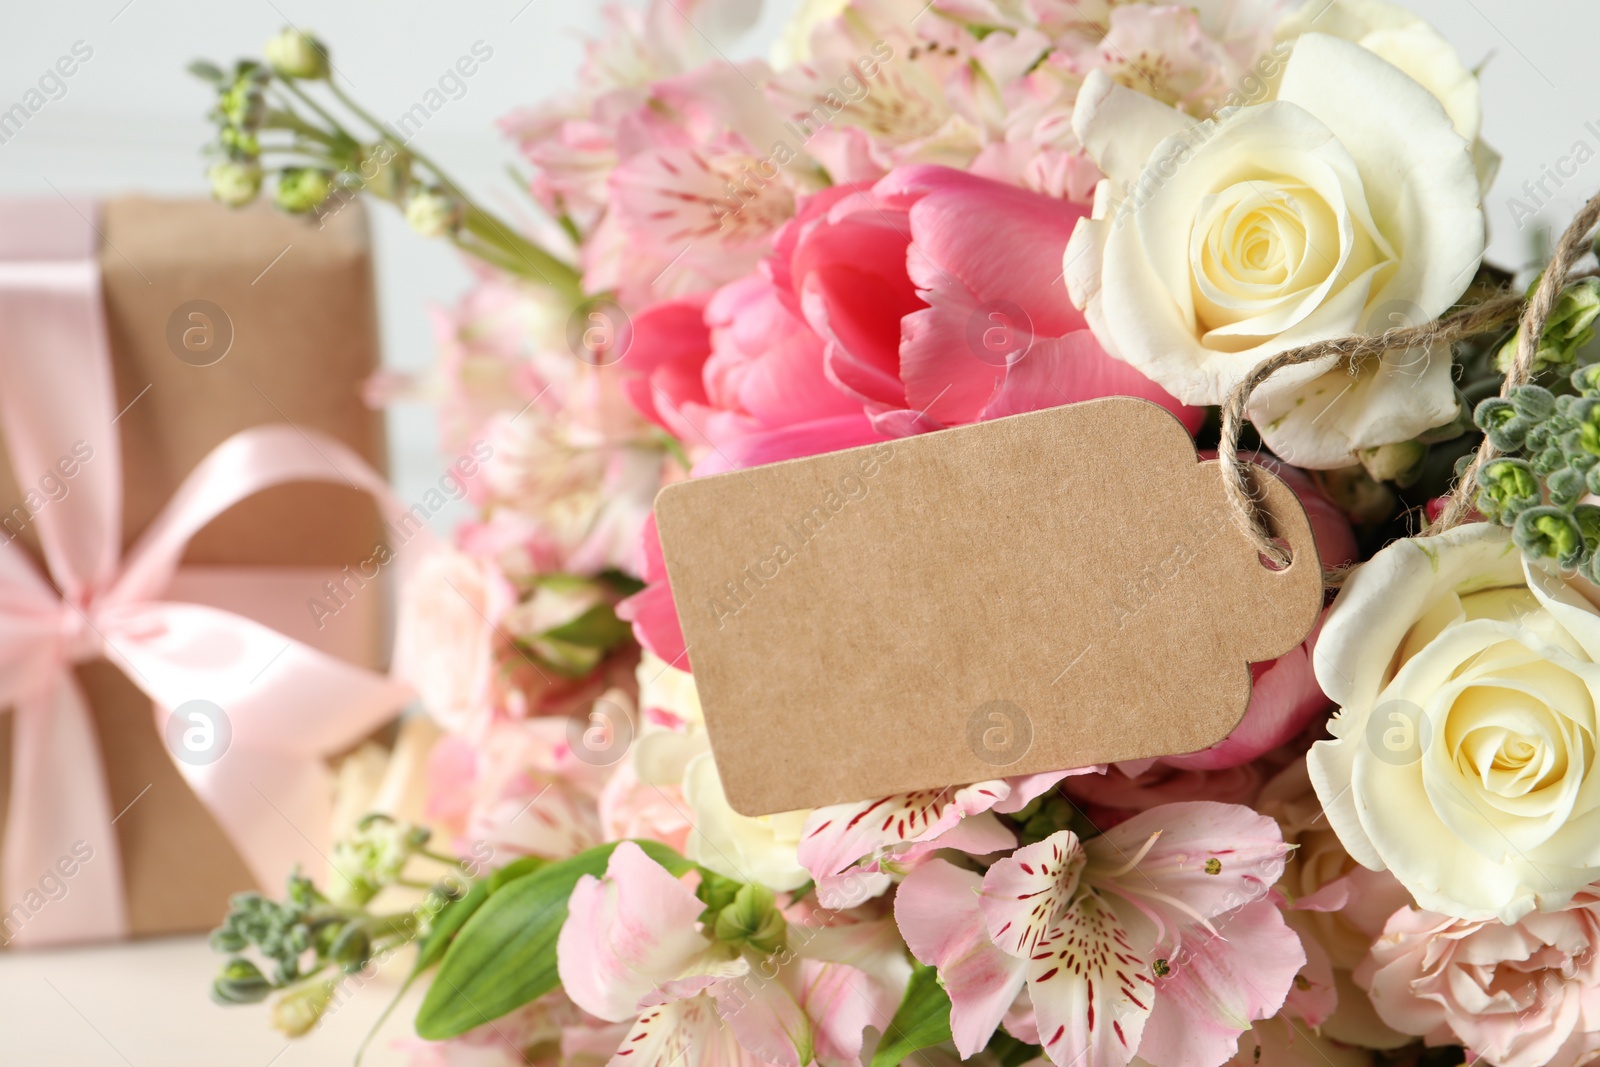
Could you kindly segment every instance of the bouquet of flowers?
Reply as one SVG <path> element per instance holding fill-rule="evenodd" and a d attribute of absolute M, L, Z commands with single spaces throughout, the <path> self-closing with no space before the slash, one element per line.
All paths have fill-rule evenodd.
<path fill-rule="evenodd" d="M 1600 201 L 1586 209 L 1532 280 L 1485 265 L 1484 197 L 1498 160 L 1481 139 L 1478 79 L 1437 31 L 1389 0 L 1121 0 L 804 0 L 772 61 L 729 61 L 723 46 L 752 22 L 754 3 L 653 0 L 611 11 L 570 95 L 506 117 L 537 211 L 502 219 L 338 87 L 320 41 L 286 30 L 257 62 L 194 68 L 216 88 L 215 193 L 240 204 L 270 181 L 280 207 L 317 217 L 364 193 L 395 203 L 419 232 L 453 241 L 479 264 L 478 287 L 438 320 L 440 364 L 426 379 L 374 383 L 378 398 L 432 396 L 457 461 L 441 486 L 475 505 L 452 550 L 426 559 L 404 594 L 397 657 L 435 725 L 421 823 L 371 816 L 350 832 L 323 887 L 297 874 L 283 902 L 243 896 L 214 942 L 228 957 L 213 993 L 226 1003 L 272 1000 L 279 1027 L 304 1034 L 362 977 L 405 948 L 409 981 L 430 982 L 416 1021 L 418 1063 L 896 1065 L 903 1060 L 1096 1067 L 1485 1062 L 1504 1067 L 1590 1063 L 1600 1047 L 1600 505 L 1600 370 L 1590 364 L 1600 280 L 1586 265 Z M 1008 778 L 752 819 L 724 799 L 650 511 L 663 484 L 1112 395 L 1159 403 L 1228 464 L 1245 451 L 1293 486 L 1311 518 L 1331 594 L 1322 623 L 1304 646 L 1254 669 L 1249 711 L 1227 740 L 1202 752 Z"/>

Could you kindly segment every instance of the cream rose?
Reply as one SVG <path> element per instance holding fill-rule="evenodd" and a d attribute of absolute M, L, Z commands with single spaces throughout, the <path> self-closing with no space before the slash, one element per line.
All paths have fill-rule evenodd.
<path fill-rule="evenodd" d="M 1411 11 L 1387 0 L 1313 0 L 1285 15 L 1274 34 L 1278 41 L 1292 41 L 1308 31 L 1331 35 L 1353 42 L 1385 59 L 1432 93 L 1445 109 L 1457 133 L 1470 143 L 1481 188 L 1486 194 L 1500 163 L 1498 155 L 1481 141 L 1482 109 L 1478 77 L 1464 65 L 1454 47 L 1435 29 Z"/>
<path fill-rule="evenodd" d="M 1318 681 L 1340 708 L 1329 727 L 1336 740 L 1318 742 L 1307 756 L 1311 778 L 1329 821 L 1352 857 L 1369 868 L 1391 870 L 1423 908 L 1458 918 L 1515 922 L 1530 912 L 1560 910 L 1578 890 L 1600 878 L 1600 768 L 1595 767 L 1600 710 L 1600 613 L 1578 586 L 1523 558 L 1502 527 L 1474 523 L 1436 537 L 1399 541 L 1380 552 L 1347 582 L 1324 626 L 1314 657 Z"/>
<path fill-rule="evenodd" d="M 761 817 L 746 817 L 729 807 L 707 740 L 699 699 L 690 673 L 676 669 L 646 651 L 638 669 L 644 725 L 632 753 L 633 769 L 640 781 L 656 789 L 679 787 L 691 822 L 684 850 L 687 857 L 722 875 L 741 881 L 753 881 L 782 892 L 797 889 L 812 878 L 797 858 L 801 829 L 810 809 Z"/>
<path fill-rule="evenodd" d="M 1103 346 L 1189 404 L 1217 404 L 1257 364 L 1279 352 L 1311 342 L 1426 321 L 1448 309 L 1471 282 L 1485 247 L 1485 229 L 1479 187 L 1467 144 L 1433 94 L 1370 50 L 1336 37 L 1311 32 L 1298 38 L 1274 101 L 1227 109 L 1200 123 L 1095 73 L 1080 92 L 1072 124 L 1086 150 L 1108 176 L 1097 191 L 1094 217 L 1080 222 L 1064 256 L 1067 287 Z M 1286 460 L 1302 467 L 1331 468 L 1354 464 L 1357 451 L 1410 439 L 1458 416 L 1449 351 L 1393 352 L 1352 376 L 1325 361 L 1284 370 L 1255 391 L 1250 413 L 1269 446 Z"/>

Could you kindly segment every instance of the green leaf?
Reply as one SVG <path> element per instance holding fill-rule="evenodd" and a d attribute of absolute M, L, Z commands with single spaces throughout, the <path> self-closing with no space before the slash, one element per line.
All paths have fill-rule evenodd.
<path fill-rule="evenodd" d="M 540 636 L 584 648 L 608 650 L 629 639 L 632 633 L 631 627 L 617 618 L 612 608 L 606 604 L 597 604 L 570 621 L 547 631 Z"/>
<path fill-rule="evenodd" d="M 463 896 L 446 902 L 434 917 L 426 934 L 417 940 L 418 956 L 412 970 L 413 978 L 442 958 L 453 937 L 484 902 L 488 898 L 489 888 L 486 882 L 480 881 L 473 884 Z"/>
<path fill-rule="evenodd" d="M 532 856 L 525 856 L 514 860 L 491 874 L 487 881 L 488 891 L 491 895 L 511 881 L 528 875 L 547 865 L 548 861 L 542 857 Z"/>
<path fill-rule="evenodd" d="M 415 1021 L 418 1035 L 429 1040 L 447 1040 L 510 1012 L 557 987 L 556 941 L 567 914 L 568 899 L 582 875 L 602 876 L 616 842 L 589 850 L 571 859 L 547 865 L 503 885 L 477 908 L 447 949 Z M 656 842 L 636 842 L 653 859 L 678 876 L 696 867 L 671 849 Z"/>
<path fill-rule="evenodd" d="M 951 1003 L 944 990 L 938 983 L 935 969 L 931 967 L 918 967 L 913 974 L 903 999 L 872 1058 L 870 1067 L 893 1067 L 918 1050 L 940 1044 L 951 1039 L 950 1017 Z"/>
<path fill-rule="evenodd" d="M 607 584 L 620 596 L 626 597 L 631 596 L 643 590 L 648 585 L 641 580 L 620 570 L 614 569 L 608 569 L 599 574 L 599 579 Z M 525 178 L 519 187 L 527 185 Z"/>

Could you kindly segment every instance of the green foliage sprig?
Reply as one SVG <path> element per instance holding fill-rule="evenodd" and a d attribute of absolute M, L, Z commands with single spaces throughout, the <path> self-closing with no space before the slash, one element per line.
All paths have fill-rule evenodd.
<path fill-rule="evenodd" d="M 1600 578 L 1600 506 L 1580 502 L 1587 495 L 1600 493 L 1600 363 L 1574 370 L 1569 379 L 1574 392 L 1557 394 L 1539 385 L 1514 386 L 1505 398 L 1489 397 L 1477 406 L 1474 420 L 1502 456 L 1484 465 L 1477 475 L 1477 508 L 1487 519 L 1512 529 L 1514 542 L 1530 557 L 1555 559 L 1561 567 L 1576 571 L 1593 580 Z"/>
<path fill-rule="evenodd" d="M 455 180 L 392 125 L 378 120 L 339 85 L 327 48 L 319 39 L 289 27 L 266 44 L 262 60 L 240 59 L 230 69 L 199 59 L 187 69 L 215 90 L 215 103 L 208 115 L 218 134 L 206 151 L 213 160 L 207 172 L 214 198 L 235 208 L 253 202 L 270 182 L 274 201 L 282 211 L 324 220 L 364 193 L 396 205 L 419 234 L 451 240 L 459 249 L 502 271 L 553 290 L 575 306 L 584 297 L 577 270 L 474 201 Z"/>

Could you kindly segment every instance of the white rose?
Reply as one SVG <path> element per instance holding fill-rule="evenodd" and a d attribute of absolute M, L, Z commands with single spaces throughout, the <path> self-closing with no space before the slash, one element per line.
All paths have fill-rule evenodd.
<path fill-rule="evenodd" d="M 1066 285 L 1103 346 L 1189 404 L 1218 404 L 1252 368 L 1276 353 L 1316 341 L 1427 321 L 1448 309 L 1472 280 L 1486 244 L 1481 197 L 1468 147 L 1430 92 L 1372 52 L 1336 37 L 1308 33 L 1297 40 L 1275 101 L 1228 109 L 1201 123 L 1094 73 L 1079 95 L 1072 123 L 1086 150 L 1109 178 L 1098 188 L 1094 218 L 1081 221 L 1065 253 Z M 1255 391 L 1250 412 L 1270 448 L 1299 467 L 1332 468 L 1354 464 L 1359 450 L 1410 439 L 1458 415 L 1448 351 L 1393 352 L 1350 375 L 1328 360 L 1283 370 Z"/>
<path fill-rule="evenodd" d="M 1352 41 L 1385 59 L 1428 90 L 1442 103 L 1456 131 L 1471 144 L 1482 191 L 1487 193 L 1499 164 L 1499 156 L 1480 140 L 1482 113 L 1480 87 L 1476 75 L 1464 65 L 1454 47 L 1429 24 L 1404 7 L 1382 0 L 1313 0 L 1285 16 L 1274 34 L 1279 41 L 1291 41 L 1308 32 L 1328 34 Z"/>
<path fill-rule="evenodd" d="M 793 891 L 812 879 L 808 871 L 800 864 L 797 854 L 803 823 L 810 813 L 810 809 L 757 817 L 742 816 L 728 805 L 711 752 L 695 757 L 688 766 L 683 785 L 684 796 L 695 817 L 686 848 L 687 857 L 724 876 L 745 882 L 755 882 L 778 891 Z"/>
<path fill-rule="evenodd" d="M 1341 709 L 1329 726 L 1336 740 L 1318 742 L 1308 756 L 1309 773 L 1330 822 L 1352 857 L 1371 869 L 1389 869 L 1425 909 L 1463 918 L 1515 922 L 1530 911 L 1559 909 L 1581 888 L 1600 878 L 1600 767 L 1595 766 L 1600 730 L 1600 611 L 1572 584 L 1522 557 L 1504 528 L 1474 523 L 1436 537 L 1397 541 L 1360 568 L 1345 585 L 1322 631 L 1314 657 L 1319 684 Z"/>
<path fill-rule="evenodd" d="M 739 881 L 753 881 L 779 891 L 795 890 L 811 879 L 797 857 L 801 828 L 810 809 L 754 818 L 737 813 L 728 804 L 705 736 L 704 721 L 692 674 L 672 667 L 646 651 L 638 669 L 644 724 L 632 754 L 634 769 L 642 783 L 680 786 L 693 819 L 685 850 L 687 857 L 711 870 Z"/>

